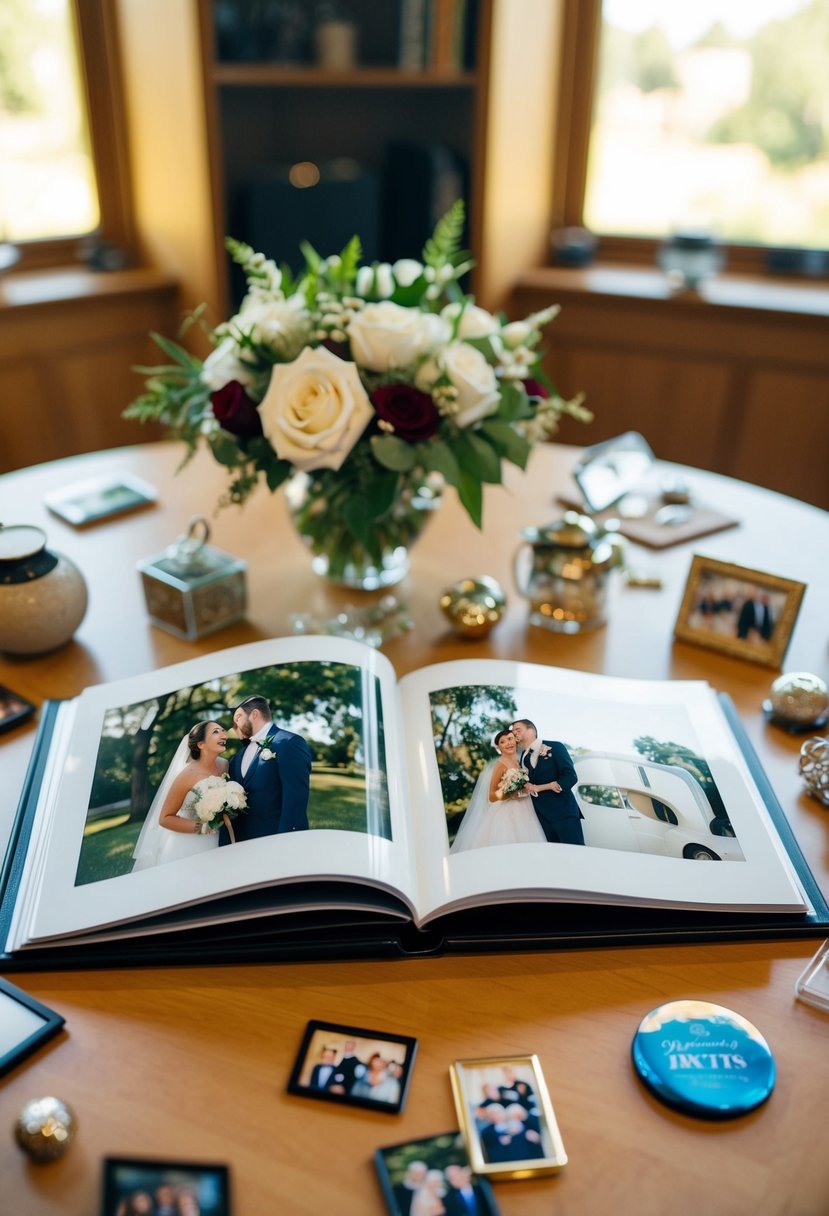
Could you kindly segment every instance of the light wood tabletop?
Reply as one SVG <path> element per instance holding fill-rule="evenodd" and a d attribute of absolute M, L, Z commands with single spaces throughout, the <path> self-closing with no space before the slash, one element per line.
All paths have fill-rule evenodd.
<path fill-rule="evenodd" d="M 785 940 L 442 957 L 390 962 L 342 962 L 5 974 L 66 1018 L 65 1031 L 0 1083 L 0 1167 L 7 1210 L 34 1215 L 88 1216 L 98 1211 L 102 1157 L 107 1154 L 230 1164 L 234 1215 L 384 1212 L 372 1159 L 374 1149 L 456 1128 L 448 1072 L 453 1059 L 538 1054 L 570 1161 L 556 1177 L 495 1183 L 496 1200 L 505 1216 L 582 1216 L 586 1213 L 824 1216 L 829 1209 L 829 1158 L 822 1148 L 829 1077 L 829 1016 L 794 999 L 794 983 L 820 944 L 820 937 Z M 661 577 L 662 589 L 632 588 L 614 575 L 606 627 L 567 637 L 530 626 L 511 571 L 520 526 L 545 522 L 557 514 L 556 491 L 569 491 L 576 450 L 554 446 L 535 453 L 526 476 L 512 471 L 504 487 L 488 488 L 482 534 L 468 522 L 451 493 L 413 551 L 411 572 L 395 593 L 409 608 L 415 628 L 383 647 L 400 675 L 431 662 L 457 658 L 511 658 L 631 677 L 701 679 L 730 694 L 817 879 L 829 894 L 829 812 L 805 794 L 797 769 L 801 739 L 766 723 L 760 706 L 777 671 L 673 639 L 673 625 L 695 551 L 809 584 L 783 668 L 829 677 L 829 514 L 790 499 L 698 470 L 685 470 L 696 499 L 738 518 L 738 527 L 658 552 L 629 544 L 628 562 Z M 0 521 L 44 526 L 52 548 L 69 556 L 83 571 L 91 593 L 88 613 L 71 643 L 51 656 L 0 659 L 0 681 L 35 701 L 77 695 L 86 685 L 127 677 L 218 648 L 290 633 L 290 614 L 307 611 L 323 619 L 368 597 L 321 583 L 290 525 L 281 496 L 259 491 L 243 510 L 213 511 L 224 484 L 222 471 L 203 453 L 176 476 L 180 446 L 151 444 L 56 462 L 4 476 L 0 483 Z M 779 1078 L 769 1102 L 750 1114 L 721 1124 L 674 1113 L 648 1094 L 632 1072 L 629 1045 L 642 1016 L 667 999 L 700 998 L 734 1009 L 754 1023 L 773 1047 Z M 195 644 L 182 641 L 148 624 L 135 563 L 164 549 L 199 512 L 211 521 L 211 543 L 248 560 L 248 619 Z M 384 1029 L 419 1039 L 409 1099 L 400 1116 L 289 1096 L 285 1086 L 308 1019 Z M 112 470 L 132 472 L 159 488 L 159 505 L 76 531 L 44 510 L 44 492 Z M 52 1093 L 71 1103 L 80 1124 L 77 1140 L 58 1163 L 32 1166 L 12 1142 L 11 1127 L 25 1100 Z M 439 593 L 459 577 L 485 573 L 496 577 L 508 593 L 508 612 L 486 641 L 454 636 L 438 606 Z M 34 727 L 25 725 L 0 741 L 0 841 L 7 838 L 34 738 Z"/>

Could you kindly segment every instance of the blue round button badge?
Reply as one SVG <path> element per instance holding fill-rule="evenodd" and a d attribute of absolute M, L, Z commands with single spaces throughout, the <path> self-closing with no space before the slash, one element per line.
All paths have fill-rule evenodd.
<path fill-rule="evenodd" d="M 683 1112 L 711 1118 L 735 1117 L 756 1108 L 770 1096 L 775 1082 L 775 1064 L 768 1043 L 751 1023 L 735 1012 L 705 1001 L 681 1000 L 660 1005 L 643 1019 L 633 1040 L 632 1051 L 634 1065 L 640 1077 L 659 1099 Z"/>

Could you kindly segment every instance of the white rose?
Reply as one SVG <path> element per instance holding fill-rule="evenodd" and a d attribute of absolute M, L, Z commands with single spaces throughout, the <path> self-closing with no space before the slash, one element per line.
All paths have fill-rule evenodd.
<path fill-rule="evenodd" d="M 376 296 L 383 298 L 389 298 L 394 292 L 394 283 L 391 266 L 387 263 L 379 263 L 372 266 L 363 266 L 358 269 L 355 287 L 357 292 L 361 297 Z"/>
<path fill-rule="evenodd" d="M 422 263 L 414 259 L 406 258 L 399 259 L 393 264 L 392 269 L 396 282 L 402 287 L 407 287 L 412 285 L 421 275 L 424 269 Z"/>
<path fill-rule="evenodd" d="M 231 323 L 242 333 L 249 336 L 254 343 L 269 346 L 283 358 L 292 359 L 301 351 L 310 334 L 310 322 L 301 296 L 295 295 L 287 299 L 277 299 L 251 294 L 246 297 L 239 313 Z"/>
<path fill-rule="evenodd" d="M 343 361 L 323 347 L 313 349 L 307 346 L 293 363 L 274 365 L 267 391 L 259 407 L 264 432 L 280 458 L 289 461 L 298 469 L 308 471 L 324 468 L 339 469 L 374 414 L 354 363 Z"/>
<path fill-rule="evenodd" d="M 463 309 L 458 330 L 458 336 L 463 339 L 478 338 L 490 336 L 500 331 L 500 325 L 497 319 L 484 309 L 474 304 L 469 304 Z M 453 303 L 446 306 L 442 311 L 442 315 L 451 321 L 455 321 L 462 306 L 458 303 Z"/>
<path fill-rule="evenodd" d="M 423 381 L 434 380 L 436 372 L 444 372 L 457 392 L 457 396 L 452 416 L 458 426 L 464 428 L 470 426 L 495 412 L 499 406 L 500 395 L 494 370 L 480 351 L 464 342 L 454 342 L 441 351 L 431 367 L 425 365 L 423 373 Z M 418 375 L 419 387 L 421 379 Z"/>
<path fill-rule="evenodd" d="M 514 349 L 519 346 L 524 345 L 527 341 L 535 332 L 531 326 L 525 321 L 509 323 L 502 328 L 501 334 L 505 343 L 510 349 Z"/>
<path fill-rule="evenodd" d="M 348 331 L 353 357 L 359 365 L 371 371 L 382 372 L 409 367 L 419 358 L 449 338 L 450 331 L 445 319 L 411 308 L 405 308 L 390 301 L 368 304 L 349 322 Z"/>
<path fill-rule="evenodd" d="M 253 376 L 250 369 L 240 359 L 237 344 L 231 337 L 225 337 L 205 360 L 201 372 L 201 379 L 213 393 L 217 391 L 234 379 L 244 385 L 252 384 Z"/>

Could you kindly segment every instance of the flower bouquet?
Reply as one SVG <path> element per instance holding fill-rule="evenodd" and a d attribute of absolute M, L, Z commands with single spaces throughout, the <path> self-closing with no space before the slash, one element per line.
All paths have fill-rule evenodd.
<path fill-rule="evenodd" d="M 223 776 L 210 776 L 201 780 L 194 788 L 194 809 L 203 833 L 215 831 L 226 825 L 232 841 L 236 841 L 229 822 L 247 809 L 247 797 L 242 785 Z"/>
<path fill-rule="evenodd" d="M 524 468 L 532 446 L 552 436 L 563 413 L 588 421 L 580 399 L 564 401 L 541 372 L 541 330 L 558 312 L 556 305 L 515 323 L 480 308 L 458 283 L 473 264 L 460 246 L 465 210 L 459 201 L 438 223 L 420 258 L 362 265 L 360 239 L 355 236 L 340 254 L 323 258 L 307 243 L 301 247 L 306 264 L 297 278 L 245 244 L 228 238 L 226 247 L 247 278 L 247 292 L 236 315 L 209 332 L 214 349 L 203 362 L 172 341 L 153 335 L 172 363 L 138 370 L 147 376 L 146 391 L 127 409 L 127 416 L 162 421 L 193 450 L 203 441 L 229 473 L 229 487 L 220 504 L 243 503 L 261 478 L 272 492 L 285 483 L 294 523 L 315 556 L 314 569 L 346 585 L 372 588 L 393 584 L 407 572 L 406 551 L 439 501 L 443 485 L 453 486 L 474 524 L 481 526 L 484 484 L 501 482 L 503 460 Z"/>
<path fill-rule="evenodd" d="M 508 770 L 504 773 L 498 786 L 497 793 L 500 799 L 506 799 L 521 793 L 529 782 L 529 777 L 525 770 L 519 768 Z"/>

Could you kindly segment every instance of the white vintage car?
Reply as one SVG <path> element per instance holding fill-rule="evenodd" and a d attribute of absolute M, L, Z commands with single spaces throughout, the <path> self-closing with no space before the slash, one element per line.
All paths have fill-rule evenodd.
<path fill-rule="evenodd" d="M 579 782 L 573 791 L 583 814 L 585 843 L 592 846 L 699 860 L 744 861 L 744 855 L 734 837 L 713 833 L 714 812 L 699 782 L 685 768 L 657 763 L 636 756 L 591 752 L 573 758 Z"/>

